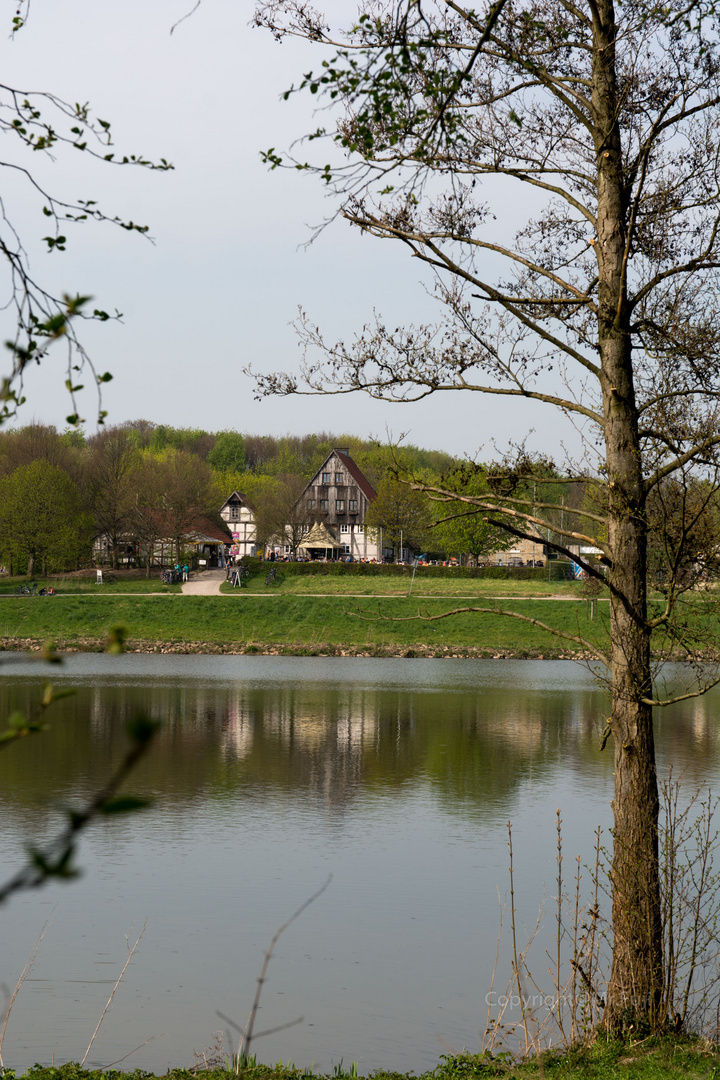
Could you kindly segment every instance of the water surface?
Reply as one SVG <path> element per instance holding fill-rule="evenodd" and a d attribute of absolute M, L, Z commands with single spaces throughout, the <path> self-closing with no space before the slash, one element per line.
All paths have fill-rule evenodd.
<path fill-rule="evenodd" d="M 498 894 L 507 895 L 507 821 L 512 819 L 520 918 L 532 928 L 542 896 L 556 892 L 555 810 L 562 808 L 566 862 L 579 853 L 590 860 L 595 826 L 609 827 L 613 754 L 598 750 L 608 701 L 590 671 L 564 662 L 75 655 L 58 671 L 22 663 L 0 667 L 0 715 L 36 703 L 46 677 L 78 690 L 49 713 L 50 730 L 0 754 L 0 855 L 5 879 L 22 860 L 24 845 L 54 832 L 57 802 L 82 800 L 97 788 L 125 749 L 124 722 L 138 712 L 163 720 L 153 751 L 134 776 L 133 790 L 154 796 L 152 811 L 95 825 L 80 846 L 81 879 L 16 896 L 0 912 L 0 982 L 14 984 L 44 919 L 53 911 L 51 925 L 11 1015 L 3 1053 L 7 1066 L 81 1058 L 126 956 L 125 937 L 148 927 L 87 1061 L 107 1066 L 151 1038 L 123 1064 L 157 1070 L 188 1063 L 223 1024 L 217 1010 L 245 1024 L 265 948 L 286 918 L 332 874 L 331 886 L 281 938 L 270 966 L 257 1027 L 263 1030 L 303 1016 L 302 1023 L 256 1043 L 260 1060 L 288 1060 L 322 1069 L 357 1060 L 363 1072 L 379 1067 L 420 1071 L 435 1066 L 440 1053 L 480 1047 L 499 922 Z M 717 692 L 658 713 L 659 768 L 672 764 L 691 783 L 718 780 Z"/>

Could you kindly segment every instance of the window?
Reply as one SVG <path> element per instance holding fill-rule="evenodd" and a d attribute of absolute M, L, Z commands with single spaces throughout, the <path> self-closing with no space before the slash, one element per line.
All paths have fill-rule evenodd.
<path fill-rule="evenodd" d="M 335 484 L 338 486 L 342 486 L 344 483 L 343 473 L 335 473 Z"/>
<path fill-rule="evenodd" d="M 308 499 L 307 500 L 307 510 L 311 510 L 315 509 L 315 500 L 314 498 L 310 498 Z"/>
<path fill-rule="evenodd" d="M 230 516 L 231 520 L 237 520 L 239 516 L 239 510 L 238 506 L 234 505 L 230 507 Z"/>
<path fill-rule="evenodd" d="M 350 530 L 350 526 L 347 524 L 341 524 L 340 527 L 340 533 L 348 533 Z"/>
<path fill-rule="evenodd" d="M 358 503 L 356 499 L 350 499 L 348 503 L 348 509 L 350 513 L 357 513 L 358 509 Z"/>
<path fill-rule="evenodd" d="M 351 553 L 350 546 L 348 545 L 342 545 L 342 554 L 346 555 L 350 555 Z"/>
<path fill-rule="evenodd" d="M 319 509 L 322 511 L 328 511 L 328 499 L 319 499 Z"/>
<path fill-rule="evenodd" d="M 355 527 L 357 533 L 363 534 L 364 530 L 364 526 L 361 524 L 357 524 Z"/>
<path fill-rule="evenodd" d="M 335 505 L 336 513 L 344 513 L 345 509 L 345 499 L 337 499 Z"/>
<path fill-rule="evenodd" d="M 322 485 L 329 485 L 331 482 L 331 474 L 328 472 L 322 472 Z"/>

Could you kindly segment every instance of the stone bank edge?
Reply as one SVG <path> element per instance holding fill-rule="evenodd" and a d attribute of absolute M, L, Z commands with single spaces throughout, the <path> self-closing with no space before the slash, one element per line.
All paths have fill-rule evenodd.
<path fill-rule="evenodd" d="M 141 654 L 231 655 L 304 656 L 429 659 L 566 660 L 597 662 L 597 658 L 587 651 L 553 647 L 513 649 L 509 648 L 466 647 L 429 645 L 339 645 L 330 643 L 296 644 L 283 644 L 256 642 L 148 641 L 134 641 L 130 638 L 125 644 L 123 652 Z M 52 642 L 53 649 L 63 653 L 88 652 L 104 652 L 108 646 L 105 639 L 87 637 L 68 641 L 56 640 Z M 3 637 L 0 641 L 0 652 L 40 652 L 48 647 L 49 641 L 37 638 Z M 687 659 L 683 654 L 663 653 L 654 658 L 667 661 Z M 719 656 L 707 654 L 706 660 L 717 660 Z"/>

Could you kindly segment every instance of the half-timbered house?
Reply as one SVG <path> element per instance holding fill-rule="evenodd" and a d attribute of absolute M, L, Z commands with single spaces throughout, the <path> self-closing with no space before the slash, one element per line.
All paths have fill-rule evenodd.
<path fill-rule="evenodd" d="M 232 541 L 231 556 L 239 558 L 246 556 L 253 556 L 257 555 L 256 524 L 256 509 L 250 501 L 241 493 L 234 491 L 220 509 L 220 515 L 232 534 Z"/>
<path fill-rule="evenodd" d="M 306 515 L 308 523 L 307 534 L 299 546 L 300 553 L 312 558 L 326 557 L 381 560 L 380 547 L 376 531 L 364 527 L 367 509 L 376 496 L 374 489 L 350 455 L 348 448 L 334 448 L 304 490 L 296 504 L 296 509 Z M 317 525 L 324 526 L 320 537 Z M 313 548 L 313 539 L 318 541 Z M 335 543 L 331 549 L 330 540 Z"/>

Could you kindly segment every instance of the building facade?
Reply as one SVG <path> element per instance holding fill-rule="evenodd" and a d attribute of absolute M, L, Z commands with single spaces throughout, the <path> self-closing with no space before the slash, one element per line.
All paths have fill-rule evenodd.
<path fill-rule="evenodd" d="M 232 534 L 232 546 L 230 550 L 231 557 L 239 559 L 245 556 L 253 556 L 257 555 L 256 526 L 256 509 L 242 493 L 234 491 L 220 509 L 220 515 Z"/>
<path fill-rule="evenodd" d="M 545 567 L 547 556 L 546 548 L 543 539 L 538 535 L 537 540 L 525 539 L 518 539 L 513 542 L 512 546 L 502 551 L 495 552 L 488 556 L 486 561 L 486 565 L 513 567 L 524 567 L 528 566 Z"/>
<path fill-rule="evenodd" d="M 381 561 L 379 538 L 374 529 L 366 529 L 365 520 L 368 508 L 376 496 L 374 489 L 350 455 L 348 448 L 334 448 L 296 502 L 296 511 L 307 517 L 307 535 L 310 545 L 301 542 L 299 553 L 310 558 L 328 558 L 327 536 L 336 543 L 331 557 Z M 319 525 L 324 527 L 325 546 L 312 547 L 312 539 L 319 534 L 313 527 Z"/>

